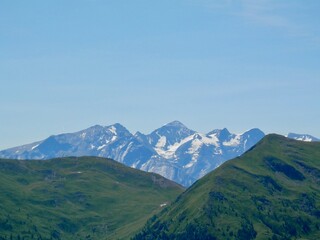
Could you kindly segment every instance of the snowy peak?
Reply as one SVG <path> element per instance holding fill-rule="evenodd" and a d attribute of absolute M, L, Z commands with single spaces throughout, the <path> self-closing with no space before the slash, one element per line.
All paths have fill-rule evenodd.
<path fill-rule="evenodd" d="M 76 133 L 62 134 L 57 137 L 62 141 L 71 141 L 73 142 L 77 140 L 81 141 L 95 143 L 88 147 L 92 148 L 90 149 L 96 148 L 100 148 L 100 149 L 107 144 L 115 141 L 120 138 L 129 137 L 133 136 L 132 135 L 127 129 L 120 124 L 113 124 L 115 125 L 105 126 L 96 125 Z"/>
<path fill-rule="evenodd" d="M 167 124 L 157 129 L 147 136 L 148 139 L 150 144 L 156 148 L 161 149 L 168 149 L 168 148 L 176 143 L 181 142 L 182 140 L 195 133 L 195 131 L 189 129 L 179 121 L 174 121 L 172 122 Z"/>
<path fill-rule="evenodd" d="M 169 123 L 168 122 L 165 126 L 164 124 L 165 127 L 170 127 L 183 128 L 187 128 L 184 124 L 179 121 L 175 120 L 176 121 L 173 121 Z"/>
<path fill-rule="evenodd" d="M 138 131 L 134 134 L 134 136 L 135 138 L 140 139 L 146 139 L 146 136 L 142 133 Z"/>
<path fill-rule="evenodd" d="M 153 135 L 157 135 L 169 137 L 169 136 L 172 137 L 172 135 L 176 135 L 179 138 L 184 138 L 196 132 L 192 130 L 191 130 L 185 126 L 185 125 L 178 121 L 174 121 L 172 122 L 167 124 L 157 129 L 150 134 L 150 136 Z"/>
<path fill-rule="evenodd" d="M 242 139 L 244 139 L 246 140 L 245 143 L 247 146 L 252 146 L 262 139 L 265 135 L 261 130 L 257 128 L 253 128 L 253 129 L 247 131 L 242 134 Z"/>
<path fill-rule="evenodd" d="M 114 135 L 120 137 L 129 137 L 133 135 L 122 125 L 118 123 L 117 123 L 106 127 L 105 128 Z"/>
<path fill-rule="evenodd" d="M 131 134 L 124 126 L 118 123 L 116 123 L 114 124 L 109 126 L 106 128 L 112 129 L 117 132 L 123 132 Z"/>
<path fill-rule="evenodd" d="M 211 136 L 213 135 L 217 137 L 218 139 L 223 141 L 229 138 L 230 138 L 230 136 L 234 135 L 232 134 L 231 134 L 227 128 L 222 128 L 224 129 L 216 129 L 208 133 L 207 135 Z"/>
<path fill-rule="evenodd" d="M 253 128 L 249 130 L 244 133 L 261 133 L 259 134 L 264 133 L 258 128 Z"/>
<path fill-rule="evenodd" d="M 256 128 L 252 128 L 254 129 L 251 129 L 247 131 L 242 134 L 244 136 L 253 137 L 260 136 L 258 137 L 263 136 L 265 135 L 264 132 L 263 133 L 260 129 Z"/>
<path fill-rule="evenodd" d="M 320 141 L 320 139 L 317 138 L 308 134 L 302 134 L 290 133 L 286 136 L 289 138 L 301 141 L 309 142 Z"/>

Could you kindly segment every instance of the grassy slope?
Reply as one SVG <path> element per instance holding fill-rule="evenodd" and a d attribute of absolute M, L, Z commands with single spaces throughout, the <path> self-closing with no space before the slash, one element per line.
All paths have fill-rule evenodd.
<path fill-rule="evenodd" d="M 276 135 L 269 135 L 251 150 L 240 157 L 226 163 L 197 182 L 179 197 L 175 203 L 161 212 L 157 217 L 153 217 L 148 223 L 145 228 L 135 239 L 257 239 L 320 239 L 320 143 L 308 143 L 295 141 Z"/>
<path fill-rule="evenodd" d="M 160 210 L 160 204 L 174 200 L 183 190 L 180 186 L 158 175 L 144 172 L 126 167 L 112 160 L 92 157 L 84 157 L 80 158 L 72 158 L 56 159 L 45 161 L 24 161 L 0 159 L 0 237 L 17 239 L 23 236 L 27 239 L 36 239 L 40 236 L 45 239 L 127 239 L 140 229 L 148 218 Z"/>

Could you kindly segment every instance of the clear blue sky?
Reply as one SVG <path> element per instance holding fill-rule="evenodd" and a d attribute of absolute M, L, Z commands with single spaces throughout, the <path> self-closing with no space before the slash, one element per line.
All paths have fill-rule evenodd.
<path fill-rule="evenodd" d="M 284 134 L 290 132 L 307 133 L 320 137 L 320 1 L 289 0 L 285 1 L 267 0 L 163 0 L 159 1 L 141 0 L 2 0 L 0 4 L 0 149 L 40 140 L 52 134 L 77 131 L 96 124 L 109 125 L 118 122 L 124 125 L 132 132 L 139 131 L 146 133 L 173 120 L 179 120 L 190 128 L 204 133 L 216 128 L 226 127 L 233 132 L 241 132 L 257 126 L 267 133 L 273 132 Z"/>

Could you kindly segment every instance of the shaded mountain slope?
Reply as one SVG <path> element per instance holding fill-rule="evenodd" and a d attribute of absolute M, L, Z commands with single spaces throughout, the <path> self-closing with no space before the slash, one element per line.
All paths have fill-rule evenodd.
<path fill-rule="evenodd" d="M 0 239 L 116 239 L 127 239 L 141 227 L 149 217 L 161 210 L 161 204 L 167 204 L 176 198 L 183 190 L 181 186 L 158 175 L 144 172 L 129 168 L 113 160 L 94 157 L 83 157 L 79 158 L 72 157 L 45 161 L 25 161 L 0 159 L 0 201 L 1 205 L 0 212 Z"/>
<path fill-rule="evenodd" d="M 320 239 L 320 143 L 307 143 L 293 140 L 277 135 L 268 135 L 254 147 L 242 156 L 227 162 L 211 173 L 199 180 L 185 192 L 169 207 L 149 220 L 143 231 L 138 234 L 134 239 L 243 239 Z"/>

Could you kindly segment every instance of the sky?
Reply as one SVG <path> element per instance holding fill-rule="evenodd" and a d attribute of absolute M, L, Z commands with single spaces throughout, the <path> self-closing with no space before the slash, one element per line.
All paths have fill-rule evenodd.
<path fill-rule="evenodd" d="M 147 133 L 173 120 L 179 120 L 191 129 L 204 133 L 219 128 L 227 127 L 231 132 L 240 133 L 257 126 L 266 133 L 288 134 L 288 132 L 305 133 L 320 137 L 320 14 L 320 1 L 316 0 L 259 0 L 163 0 L 159 1 L 141 0 L 2 0 L 0 6 L 0 150 L 40 140 L 54 134 L 79 131 L 96 124 L 105 125 L 120 123 L 133 133 L 137 131 Z"/>

